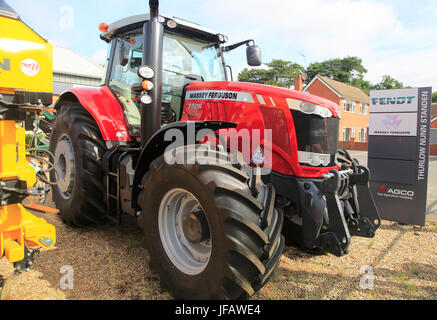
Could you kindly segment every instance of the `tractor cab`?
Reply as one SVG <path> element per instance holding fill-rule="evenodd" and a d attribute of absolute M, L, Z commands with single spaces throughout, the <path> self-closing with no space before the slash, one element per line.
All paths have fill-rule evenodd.
<path fill-rule="evenodd" d="M 185 87 L 192 82 L 228 81 L 223 53 L 228 49 L 222 45 L 227 41 L 227 37 L 185 20 L 160 16 L 161 22 L 164 27 L 162 50 L 162 81 L 161 126 L 181 120 Z M 104 84 L 110 88 L 113 93 L 118 99 L 124 110 L 129 130 L 131 136 L 139 137 L 141 130 L 141 103 L 140 99 L 143 91 L 142 80 L 138 73 L 138 69 L 142 66 L 145 37 L 143 25 L 151 16 L 147 14 L 123 19 L 110 25 L 103 24 L 99 27 L 103 32 L 100 38 L 110 44 Z"/>

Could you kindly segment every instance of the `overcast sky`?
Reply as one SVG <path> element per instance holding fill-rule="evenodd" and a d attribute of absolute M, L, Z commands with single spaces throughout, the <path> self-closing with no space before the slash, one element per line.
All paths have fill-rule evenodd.
<path fill-rule="evenodd" d="M 289 60 L 307 66 L 312 62 L 340 57 L 357 56 L 363 59 L 363 64 L 368 70 L 365 78 L 373 83 L 379 82 L 384 74 L 389 74 L 405 84 L 415 87 L 432 86 L 437 92 L 437 0 L 267 0 L 161 0 L 161 14 L 183 18 L 228 35 L 230 42 L 236 42 L 247 39 L 253 39 L 263 48 L 263 61 L 268 62 L 274 59 Z M 98 23 L 103 22 L 111 22 L 129 16 L 146 12 L 146 0 L 6 0 L 21 16 L 23 20 L 53 44 L 68 47 L 96 62 L 104 63 L 107 45 L 99 39 Z M 235 75 L 246 66 L 244 47 L 229 53 L 227 62 L 232 65 Z"/>

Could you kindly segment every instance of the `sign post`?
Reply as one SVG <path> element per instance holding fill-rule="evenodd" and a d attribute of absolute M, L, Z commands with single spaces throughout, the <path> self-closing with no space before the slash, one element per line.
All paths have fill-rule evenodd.
<path fill-rule="evenodd" d="M 424 88 L 385 90 L 371 91 L 369 130 L 369 141 L 368 164 L 371 174 L 370 181 L 371 191 L 382 219 L 423 226 L 425 225 L 428 178 L 430 126 L 431 118 L 431 104 L 432 92 L 431 87 Z"/>

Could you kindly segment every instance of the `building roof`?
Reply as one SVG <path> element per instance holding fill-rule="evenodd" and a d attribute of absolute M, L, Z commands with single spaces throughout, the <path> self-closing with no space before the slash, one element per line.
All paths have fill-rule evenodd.
<path fill-rule="evenodd" d="M 57 46 L 53 46 L 53 73 L 75 76 L 85 77 L 99 79 L 103 78 L 104 72 L 104 68 L 101 66 L 87 59 L 75 52 L 70 49 Z"/>
<path fill-rule="evenodd" d="M 360 89 L 351 85 L 346 84 L 329 78 L 321 75 L 317 75 L 308 85 L 305 89 L 309 88 L 316 79 L 320 80 L 324 84 L 331 90 L 340 97 L 350 100 L 356 101 L 364 103 L 370 103 L 370 97 L 364 92 Z"/>
<path fill-rule="evenodd" d="M 3 16 L 15 19 L 20 19 L 20 17 L 18 13 L 3 0 L 0 0 L 0 16 Z"/>

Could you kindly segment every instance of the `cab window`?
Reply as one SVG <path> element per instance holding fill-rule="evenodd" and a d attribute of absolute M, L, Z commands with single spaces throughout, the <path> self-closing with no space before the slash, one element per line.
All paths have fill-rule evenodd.
<path fill-rule="evenodd" d="M 133 91 L 131 86 L 138 85 L 141 81 L 137 73 L 138 68 L 141 64 L 142 60 L 142 34 L 137 34 L 135 35 L 128 36 L 121 38 L 117 38 L 115 43 L 116 47 L 114 55 L 109 85 L 124 107 L 124 111 L 129 124 L 132 130 L 132 134 L 135 135 L 139 133 L 139 128 L 141 124 L 139 92 Z M 129 57 L 127 61 L 122 61 L 123 41 L 129 44 Z"/>

